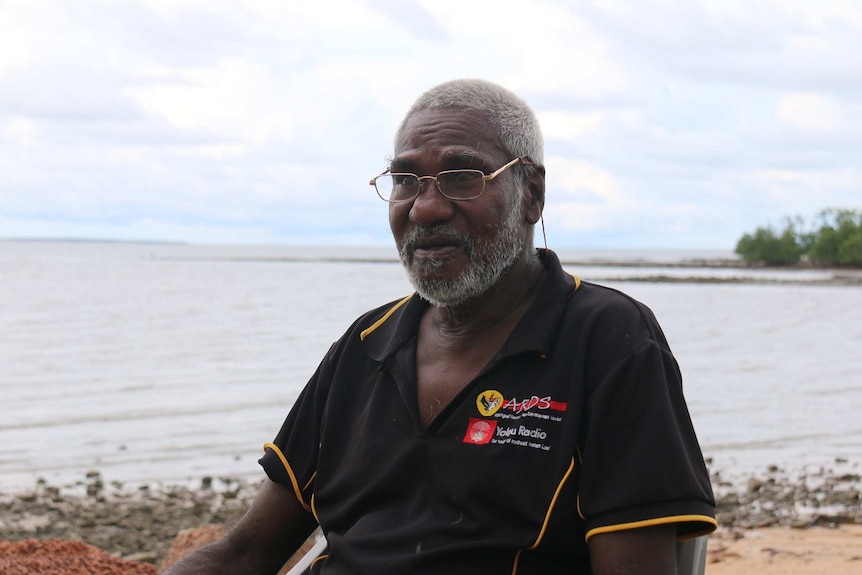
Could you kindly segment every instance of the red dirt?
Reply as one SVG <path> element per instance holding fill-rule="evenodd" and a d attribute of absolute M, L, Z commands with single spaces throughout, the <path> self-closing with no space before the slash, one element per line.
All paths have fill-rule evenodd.
<path fill-rule="evenodd" d="M 16 542 L 0 541 L 0 575 L 156 575 L 157 571 L 153 565 L 125 560 L 112 556 L 97 548 L 79 541 L 47 541 L 25 540 Z"/>

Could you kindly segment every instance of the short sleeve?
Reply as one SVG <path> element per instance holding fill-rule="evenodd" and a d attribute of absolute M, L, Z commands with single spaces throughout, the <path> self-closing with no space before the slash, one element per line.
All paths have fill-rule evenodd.
<path fill-rule="evenodd" d="M 714 502 L 709 477 L 682 392 L 681 376 L 676 362 L 663 342 L 648 339 L 621 358 L 597 386 L 587 400 L 578 503 L 580 512 L 586 521 L 587 539 L 596 534 L 661 524 L 676 524 L 680 537 L 695 536 L 710 532 L 715 529 Z"/>
<path fill-rule="evenodd" d="M 259 461 L 269 478 L 273 481 L 293 490 L 305 509 L 311 512 L 311 496 L 318 463 L 321 421 L 328 390 L 326 374 L 332 361 L 333 345 L 305 387 L 290 411 L 273 441 L 264 445 L 265 454 Z"/>

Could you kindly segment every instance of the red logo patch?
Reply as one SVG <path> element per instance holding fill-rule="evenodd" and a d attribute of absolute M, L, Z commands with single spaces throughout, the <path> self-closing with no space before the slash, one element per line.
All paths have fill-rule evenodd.
<path fill-rule="evenodd" d="M 470 418 L 465 436 L 462 441 L 465 443 L 476 444 L 488 444 L 494 436 L 494 434 L 497 424 L 495 420 L 488 420 L 476 418 Z"/>

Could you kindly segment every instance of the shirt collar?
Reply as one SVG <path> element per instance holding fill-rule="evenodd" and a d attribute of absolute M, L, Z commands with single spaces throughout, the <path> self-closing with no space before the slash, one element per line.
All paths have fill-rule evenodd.
<path fill-rule="evenodd" d="M 538 255 L 544 266 L 547 276 L 540 293 L 515 328 L 501 351 L 503 356 L 532 351 L 545 355 L 549 353 L 569 298 L 580 286 L 580 279 L 564 272 L 556 254 L 552 250 L 540 249 Z M 393 304 L 380 319 L 362 332 L 362 341 L 366 351 L 373 360 L 382 362 L 415 337 L 422 316 L 430 304 L 416 293 Z"/>

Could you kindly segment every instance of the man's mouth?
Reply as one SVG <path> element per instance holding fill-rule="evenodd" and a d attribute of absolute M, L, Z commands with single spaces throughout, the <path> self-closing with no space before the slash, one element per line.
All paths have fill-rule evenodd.
<path fill-rule="evenodd" d="M 463 242 L 448 238 L 434 238 L 419 241 L 415 243 L 412 250 L 414 254 L 420 257 L 445 257 L 450 255 L 459 250 L 463 249 L 464 245 Z"/>
<path fill-rule="evenodd" d="M 444 232 L 440 230 L 425 230 L 415 229 L 406 240 L 403 247 L 404 253 L 412 257 L 432 259 L 441 259 L 450 258 L 460 251 L 465 250 L 469 251 L 469 239 L 452 232 Z"/>

